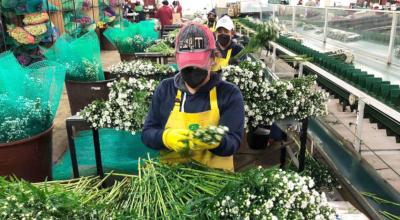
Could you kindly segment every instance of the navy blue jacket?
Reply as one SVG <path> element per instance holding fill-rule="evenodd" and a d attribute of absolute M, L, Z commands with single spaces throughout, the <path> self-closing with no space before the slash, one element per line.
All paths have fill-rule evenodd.
<path fill-rule="evenodd" d="M 234 57 L 238 54 L 243 50 L 243 47 L 237 43 L 233 41 L 232 41 L 230 45 L 227 49 L 223 50 L 217 42 L 216 46 L 217 48 L 221 53 L 222 57 L 225 58 L 227 57 L 228 50 L 232 49 L 231 56 L 229 61 L 229 65 L 237 65 L 239 60 L 245 60 L 243 59 L 247 57 L 246 56 L 240 57 L 241 58 L 235 60 Z"/>
<path fill-rule="evenodd" d="M 188 92 L 180 74 L 175 75 L 177 76 L 162 81 L 157 88 L 153 96 L 149 113 L 146 119 L 142 133 L 142 140 L 145 145 L 153 149 L 160 150 L 166 149 L 162 140 L 162 134 L 173 107 L 178 88 L 182 91 L 186 93 L 186 101 L 184 105 L 185 112 L 190 113 L 196 113 L 210 110 L 209 94 L 210 90 L 216 86 L 217 90 L 217 98 L 220 115 L 220 124 L 228 127 L 229 131 L 223 138 L 219 147 L 210 151 L 214 154 L 220 156 L 232 156 L 239 148 L 244 132 L 244 109 L 243 98 L 239 89 L 234 85 L 228 82 L 221 80 L 220 74 L 212 74 L 209 82 L 203 86 L 193 95 Z"/>

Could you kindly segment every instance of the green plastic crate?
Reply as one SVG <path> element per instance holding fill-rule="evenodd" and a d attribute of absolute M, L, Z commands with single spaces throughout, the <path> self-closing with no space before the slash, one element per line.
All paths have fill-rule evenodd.
<path fill-rule="evenodd" d="M 398 108 L 399 108 L 400 104 L 400 89 L 393 89 L 392 91 L 391 89 L 390 96 L 390 102 L 393 107 Z"/>
<path fill-rule="evenodd" d="M 383 81 L 379 83 L 377 82 L 376 81 L 373 85 L 373 90 L 372 88 L 373 93 L 375 96 L 375 97 L 379 98 L 381 95 L 382 88 L 381 90 L 382 85 L 390 85 L 390 82 L 388 81 Z"/>
<path fill-rule="evenodd" d="M 379 78 L 376 77 L 372 78 L 367 78 L 366 81 L 366 90 L 369 92 L 373 92 L 373 85 L 376 83 L 380 83 L 382 82 L 382 78 Z"/>

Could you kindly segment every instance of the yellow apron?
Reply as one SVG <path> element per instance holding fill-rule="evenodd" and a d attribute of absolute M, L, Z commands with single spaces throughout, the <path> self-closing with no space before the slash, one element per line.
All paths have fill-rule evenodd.
<path fill-rule="evenodd" d="M 178 89 L 177 93 L 174 107 L 169 117 L 165 128 L 182 129 L 189 129 L 189 126 L 193 124 L 197 124 L 203 127 L 207 126 L 212 125 L 218 126 L 220 117 L 218 105 L 217 101 L 217 97 L 216 86 L 210 92 L 210 106 L 212 108 L 208 111 L 197 113 L 186 113 L 183 111 L 181 111 L 181 106 L 180 101 L 182 96 L 182 92 Z M 191 154 L 187 156 L 183 156 L 177 152 L 166 150 L 162 150 L 160 153 L 161 157 L 161 161 L 167 163 L 183 163 L 188 162 L 192 159 L 196 161 L 209 167 L 215 168 L 219 168 L 233 171 L 233 156 L 225 157 L 218 156 L 214 154 L 207 150 L 201 151 L 191 151 Z"/>
<path fill-rule="evenodd" d="M 218 57 L 215 58 L 215 64 L 212 66 L 211 71 L 215 72 L 221 70 L 223 68 L 228 66 L 229 65 L 230 57 L 231 59 L 232 49 L 229 49 L 227 53 L 226 58 Z"/>
<path fill-rule="evenodd" d="M 210 32 L 215 32 L 216 30 L 216 22 L 214 22 L 213 26 L 210 28 L 208 28 L 212 31 Z M 208 26 L 208 25 L 207 24 L 207 26 Z"/>

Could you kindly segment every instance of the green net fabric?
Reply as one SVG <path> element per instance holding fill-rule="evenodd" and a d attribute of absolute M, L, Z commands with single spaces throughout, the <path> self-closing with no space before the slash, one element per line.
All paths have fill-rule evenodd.
<path fill-rule="evenodd" d="M 156 25 L 154 20 L 148 20 L 137 23 L 132 23 L 128 21 L 124 20 L 120 26 L 115 28 L 109 28 L 103 33 L 110 42 L 117 48 L 120 53 L 127 54 L 132 54 L 138 52 L 144 52 L 145 49 L 156 41 L 159 37 L 159 33 L 155 29 L 155 25 Z"/>
<path fill-rule="evenodd" d="M 141 141 L 141 134 L 139 133 L 133 135 L 129 132 L 123 131 L 119 131 L 112 129 L 100 129 L 99 132 L 102 161 L 103 167 L 105 172 L 115 171 L 120 173 L 137 174 L 138 168 L 139 158 L 146 159 L 159 157 L 159 152 L 146 147 Z M 80 176 L 96 175 L 96 165 L 92 131 L 81 131 L 74 139 L 75 141 L 76 152 L 79 168 Z M 73 178 L 71 159 L 69 149 L 60 160 L 53 167 L 53 180 L 64 180 Z"/>
<path fill-rule="evenodd" d="M 31 137 L 47 130 L 52 124 L 57 111 L 61 96 L 66 69 L 61 64 L 50 61 L 43 61 L 33 64 L 28 67 L 22 67 L 16 60 L 14 56 L 11 52 L 7 52 L 0 55 L 0 143 L 11 142 Z"/>
<path fill-rule="evenodd" d="M 74 38 L 68 35 L 64 35 L 59 38 L 53 46 L 44 53 L 45 57 L 49 60 L 55 61 L 61 63 L 66 67 L 67 71 L 66 79 L 76 81 L 100 81 L 105 79 L 102 67 L 100 55 L 100 47 L 98 37 L 94 31 L 91 31 L 86 34 L 78 38 Z"/>

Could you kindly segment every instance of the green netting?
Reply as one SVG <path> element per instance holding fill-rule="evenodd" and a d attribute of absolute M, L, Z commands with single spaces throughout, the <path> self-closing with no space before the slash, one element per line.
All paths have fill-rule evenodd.
<path fill-rule="evenodd" d="M 84 1 L 85 0 L 63 0 L 61 1 L 63 9 L 64 10 L 72 10 L 76 11 L 77 9 L 77 11 L 82 10 L 83 5 Z"/>
<path fill-rule="evenodd" d="M 139 158 L 147 158 L 148 153 L 152 159 L 152 157 L 159 157 L 159 152 L 146 147 L 141 141 L 141 134 L 132 135 L 130 132 L 118 131 L 111 129 L 101 129 L 99 132 L 103 166 L 105 172 L 113 171 L 133 174 L 137 172 Z M 92 132 L 90 131 L 82 131 L 74 139 L 75 141 L 77 157 L 80 174 L 81 176 L 96 175 L 96 165 Z M 57 180 L 68 179 L 73 177 L 70 154 L 68 150 L 67 151 L 59 162 L 53 166 L 53 179 Z"/>
<path fill-rule="evenodd" d="M 49 61 L 42 61 L 25 68 L 21 66 L 16 60 L 14 56 L 10 51 L 0 55 L 0 143 L 16 141 L 36 135 L 48 129 L 52 124 L 55 117 L 61 96 L 65 74 L 65 68 L 61 65 L 57 63 Z"/>
<path fill-rule="evenodd" d="M 1 6 L 3 10 L 14 12 L 20 15 L 28 13 L 34 13 L 40 11 L 55 11 L 59 9 L 47 0 L 2 0 L 1 2 Z"/>
<path fill-rule="evenodd" d="M 132 54 L 138 52 L 144 52 L 145 49 L 156 41 L 159 37 L 159 33 L 155 29 L 155 20 L 148 20 L 137 23 L 132 23 L 128 21 L 124 20 L 119 28 L 109 28 L 103 33 L 110 42 L 117 48 L 120 53 L 127 54 Z"/>
<path fill-rule="evenodd" d="M 78 38 L 74 38 L 68 35 L 61 36 L 51 48 L 45 51 L 44 55 L 47 59 L 59 62 L 59 63 L 64 64 L 67 70 L 67 79 L 77 81 L 95 81 L 104 80 L 104 73 L 103 73 L 100 55 L 100 49 L 98 37 L 94 31 L 91 31 L 86 34 Z"/>

